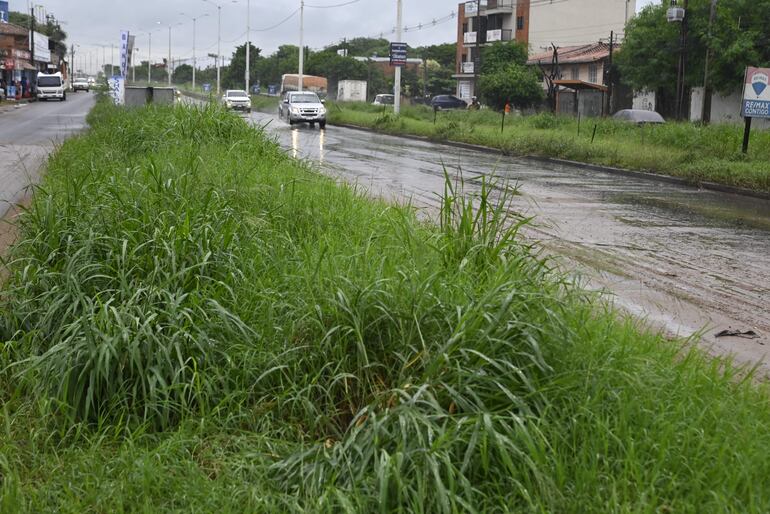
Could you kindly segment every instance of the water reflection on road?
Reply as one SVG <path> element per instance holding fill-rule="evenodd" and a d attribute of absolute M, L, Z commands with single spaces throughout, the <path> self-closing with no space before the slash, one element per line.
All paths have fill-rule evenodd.
<path fill-rule="evenodd" d="M 324 173 L 364 186 L 373 194 L 392 199 L 408 198 L 417 206 L 435 207 L 443 190 L 444 170 L 467 177 L 493 173 L 519 184 L 522 193 L 515 208 L 524 214 L 536 216 L 537 223 L 527 231 L 550 251 L 566 256 L 568 265 L 587 272 L 591 285 L 612 291 L 617 304 L 674 334 L 690 335 L 708 326 L 703 340 L 714 354 L 734 353 L 738 362 L 762 361 L 769 372 L 770 321 L 770 201 L 712 192 L 655 181 L 628 177 L 528 159 L 516 158 L 331 126 L 325 131 L 305 126 L 291 128 L 271 114 L 254 113 L 251 120 L 267 129 L 292 156 L 316 162 Z M 712 337 L 715 331 L 725 328 L 754 329 L 763 336 L 757 340 Z"/>

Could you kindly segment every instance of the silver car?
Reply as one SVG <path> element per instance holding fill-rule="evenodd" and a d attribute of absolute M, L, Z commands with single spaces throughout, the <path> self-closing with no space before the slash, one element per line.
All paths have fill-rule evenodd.
<path fill-rule="evenodd" d="M 309 123 L 312 128 L 317 121 L 320 128 L 324 129 L 326 125 L 326 109 L 316 93 L 307 91 L 299 92 L 286 92 L 278 108 L 279 118 L 286 119 L 291 126 L 297 123 Z"/>

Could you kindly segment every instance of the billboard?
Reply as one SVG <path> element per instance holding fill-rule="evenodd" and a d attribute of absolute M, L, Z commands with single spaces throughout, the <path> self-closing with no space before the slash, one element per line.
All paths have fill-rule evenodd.
<path fill-rule="evenodd" d="M 7 1 L 0 0 L 0 22 L 4 23 L 8 23 L 9 21 L 9 2 L 6 0 Z"/>
<path fill-rule="evenodd" d="M 747 118 L 770 118 L 770 68 L 762 68 L 748 67 L 745 76 L 743 97 L 742 104 L 742 115 Z"/>
<path fill-rule="evenodd" d="M 38 62 L 43 62 L 47 63 L 51 61 L 51 53 L 49 49 L 49 41 L 48 37 L 44 35 L 34 31 L 34 60 Z"/>

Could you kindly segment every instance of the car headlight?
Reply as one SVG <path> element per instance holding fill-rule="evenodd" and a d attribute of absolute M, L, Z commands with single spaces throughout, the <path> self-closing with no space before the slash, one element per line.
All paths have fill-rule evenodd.
<path fill-rule="evenodd" d="M 300 112 L 299 108 L 297 107 L 292 107 L 291 110 L 292 113 L 295 114 L 299 114 Z"/>
<path fill-rule="evenodd" d="M 324 107 L 320 107 L 318 112 L 320 113 L 318 114 L 325 115 L 326 113 L 326 108 Z"/>

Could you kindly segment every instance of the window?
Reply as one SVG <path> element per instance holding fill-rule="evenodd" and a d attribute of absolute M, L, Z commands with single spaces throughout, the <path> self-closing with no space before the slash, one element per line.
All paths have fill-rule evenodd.
<path fill-rule="evenodd" d="M 463 33 L 467 33 L 469 27 L 467 22 L 465 22 L 464 24 L 463 22 L 463 27 L 462 31 Z"/>
<path fill-rule="evenodd" d="M 516 26 L 517 30 L 523 30 L 524 28 L 524 17 L 522 16 L 518 16 L 516 22 Z"/>
<path fill-rule="evenodd" d="M 571 79 L 574 80 L 579 80 L 579 65 L 574 65 L 571 70 Z"/>
<path fill-rule="evenodd" d="M 589 67 L 589 72 L 588 81 L 592 83 L 597 83 L 598 73 L 597 65 L 595 64 L 590 64 Z"/>

